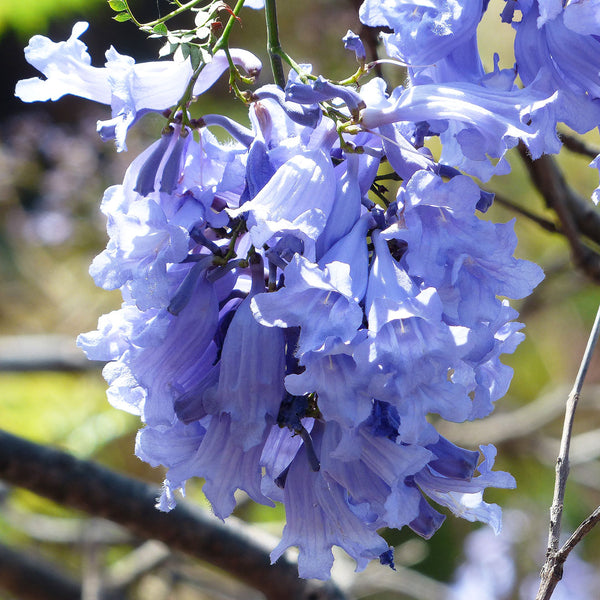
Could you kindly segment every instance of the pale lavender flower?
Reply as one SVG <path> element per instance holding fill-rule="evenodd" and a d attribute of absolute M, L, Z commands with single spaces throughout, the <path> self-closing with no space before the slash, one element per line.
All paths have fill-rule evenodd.
<path fill-rule="evenodd" d="M 79 22 L 74 25 L 71 36 L 67 41 L 56 43 L 43 36 L 34 36 L 25 51 L 26 60 L 44 74 L 45 79 L 31 78 L 18 82 L 15 94 L 25 102 L 56 100 L 68 93 L 111 106 L 113 119 L 98 122 L 98 130 L 103 139 L 115 139 L 118 150 L 126 150 L 125 138 L 127 131 L 141 115 L 149 111 L 160 111 L 172 107 L 182 96 L 193 72 L 190 60 L 179 62 L 168 60 L 136 64 L 133 58 L 120 54 L 112 47 L 107 51 L 105 68 L 92 67 L 86 45 L 78 39 L 88 29 L 88 22 Z M 209 89 L 229 66 L 225 53 L 221 49 L 203 69 L 194 86 L 193 93 L 199 95 Z M 243 67 L 250 76 L 257 76 L 261 69 L 261 62 L 252 54 L 246 50 L 231 49 L 230 53 L 234 64 Z"/>

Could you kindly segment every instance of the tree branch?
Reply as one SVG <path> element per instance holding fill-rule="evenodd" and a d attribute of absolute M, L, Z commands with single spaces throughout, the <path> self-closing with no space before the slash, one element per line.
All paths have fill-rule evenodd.
<path fill-rule="evenodd" d="M 13 336 L 0 336 L 0 371 L 20 372 L 37 371 L 75 371 L 98 370 L 102 368 L 105 363 L 98 361 L 89 361 L 82 351 L 75 346 L 73 337 L 58 335 L 15 335 Z"/>
<path fill-rule="evenodd" d="M 58 572 L 57 567 L 28 555 L 20 553 L 0 544 L 0 587 L 22 600 L 81 600 L 81 588 L 79 583 Z"/>
<path fill-rule="evenodd" d="M 343 593 L 331 582 L 325 583 L 299 579 L 296 564 L 284 557 L 271 567 L 269 557 L 270 545 L 259 539 L 252 528 L 240 522 L 235 528 L 219 521 L 202 511 L 181 503 L 170 513 L 159 512 L 155 507 L 156 489 L 142 482 L 116 473 L 93 462 L 80 460 L 65 452 L 36 444 L 0 430 L 0 477 L 11 484 L 23 487 L 65 506 L 116 522 L 141 537 L 159 540 L 171 548 L 189 554 L 220 568 L 263 593 L 270 600 L 343 600 Z"/>
<path fill-rule="evenodd" d="M 556 560 L 564 563 L 569 554 L 574 548 L 600 521 L 600 505 L 584 520 L 556 554 Z"/>
<path fill-rule="evenodd" d="M 575 413 L 583 384 L 600 331 L 600 306 L 599 306 L 585 352 L 572 390 L 567 401 L 561 443 L 556 465 L 556 474 L 554 496 L 550 512 L 550 524 L 546 560 L 541 572 L 541 581 L 536 600 L 548 600 L 562 577 L 562 566 L 569 552 L 559 551 L 559 543 L 565 491 L 569 470 L 569 450 Z"/>
<path fill-rule="evenodd" d="M 596 244 L 600 244 L 600 214 L 595 210 L 590 201 L 579 196 L 566 182 L 561 171 L 553 158 L 547 154 L 534 161 L 523 144 L 519 144 L 519 151 L 536 187 L 543 197 L 548 207 L 555 211 L 561 222 L 563 231 L 570 244 L 574 261 L 577 267 L 582 269 L 593 280 L 600 283 L 600 255 L 582 243 L 579 235 L 583 235 Z"/>
<path fill-rule="evenodd" d="M 367 62 L 377 63 L 374 69 L 376 76 L 383 79 L 382 65 L 377 62 L 379 58 L 378 50 L 379 38 L 379 31 L 384 29 L 390 31 L 386 28 L 377 28 L 366 25 L 361 22 L 358 34 L 365 46 L 367 53 Z M 358 15 L 359 9 L 363 2 L 363 0 L 350 0 L 350 2 L 353 6 L 354 10 L 354 14 Z"/>
<path fill-rule="evenodd" d="M 563 233 L 559 227 L 553 222 L 540 216 L 535 214 L 527 209 L 516 204 L 504 196 L 496 192 L 492 192 L 494 195 L 494 202 L 503 206 L 526 217 L 534 222 L 542 228 L 551 233 Z"/>
<path fill-rule="evenodd" d="M 600 148 L 591 145 L 582 139 L 573 135 L 563 132 L 558 133 L 559 138 L 565 147 L 572 152 L 589 157 L 593 159 L 600 153 Z"/>

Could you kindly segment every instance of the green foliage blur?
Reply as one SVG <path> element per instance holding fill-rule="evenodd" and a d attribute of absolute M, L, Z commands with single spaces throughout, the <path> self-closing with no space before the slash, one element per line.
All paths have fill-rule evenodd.
<path fill-rule="evenodd" d="M 59 0 L 20 0 L 16 2 L 4 0 L 0 4 L 0 36 L 8 29 L 14 30 L 22 37 L 45 32 L 49 24 L 53 19 L 66 17 L 73 12 L 79 12 L 90 11 L 103 4 L 105 0 Z"/>

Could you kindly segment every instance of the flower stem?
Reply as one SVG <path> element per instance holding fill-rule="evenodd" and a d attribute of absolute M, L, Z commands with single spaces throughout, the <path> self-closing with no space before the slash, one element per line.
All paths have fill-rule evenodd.
<path fill-rule="evenodd" d="M 126 8 L 136 26 L 146 29 L 150 29 L 158 24 L 163 23 L 193 7 L 201 2 L 201 0 L 192 0 L 184 5 L 177 2 L 178 8 L 166 15 L 148 23 L 141 23 L 135 19 L 131 10 L 128 5 L 128 1 L 124 0 Z"/>
<path fill-rule="evenodd" d="M 178 110 L 182 111 L 183 124 L 187 126 L 191 126 L 189 120 L 186 110 L 188 104 L 191 100 L 194 86 L 201 72 L 206 65 L 203 61 L 194 71 L 183 94 L 176 107 L 172 112 L 172 117 L 174 117 Z M 223 49 L 226 51 L 228 60 L 231 68 L 235 69 L 227 50 L 229 38 L 234 24 L 243 6 L 245 0 L 238 0 L 228 21 L 225 26 L 222 34 L 213 47 L 212 52 L 213 56 L 218 50 Z"/>
<path fill-rule="evenodd" d="M 245 0 L 238 0 L 235 6 L 229 19 L 224 28 L 223 32 L 221 36 L 213 48 L 213 54 L 217 52 L 218 50 L 226 47 L 228 43 L 229 37 L 234 24 L 238 17 L 238 15 L 242 8 Z"/>
<path fill-rule="evenodd" d="M 279 39 L 276 8 L 276 0 L 265 0 L 265 14 L 267 33 L 267 48 L 270 60 L 271 68 L 276 85 L 282 89 L 285 87 L 285 77 L 281 55 L 283 52 Z"/>

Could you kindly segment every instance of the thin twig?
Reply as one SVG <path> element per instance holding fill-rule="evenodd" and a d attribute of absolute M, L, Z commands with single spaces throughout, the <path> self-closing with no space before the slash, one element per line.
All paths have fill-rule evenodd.
<path fill-rule="evenodd" d="M 0 430 L 0 478 L 11 484 L 23 487 L 63 505 L 119 523 L 136 535 L 161 541 L 171 548 L 189 554 L 220 568 L 252 587 L 263 592 L 269 600 L 343 600 L 343 593 L 331 582 L 325 583 L 299 579 L 296 564 L 283 556 L 271 567 L 269 553 L 274 544 L 264 542 L 255 529 L 238 521 L 234 527 L 221 522 L 203 511 L 181 503 L 171 513 L 162 513 L 155 508 L 157 489 L 140 481 L 121 475 L 90 461 L 81 460 L 65 452 L 36 444 Z"/>
<path fill-rule="evenodd" d="M 569 450 L 575 413 L 583 384 L 600 331 L 600 306 L 599 306 L 585 352 L 572 390 L 567 400 L 560 449 L 556 464 L 556 472 L 554 496 L 550 512 L 550 522 L 547 553 L 545 563 L 541 571 L 541 581 L 536 600 L 548 600 L 551 596 L 555 587 L 562 577 L 562 566 L 565 560 L 559 552 L 559 543 L 565 491 L 569 470 Z"/>
<path fill-rule="evenodd" d="M 534 213 L 525 208 L 518 205 L 504 196 L 494 191 L 494 202 L 528 218 L 547 231 L 554 233 L 563 233 L 561 229 L 553 222 Z"/>
<path fill-rule="evenodd" d="M 563 545 L 557 553 L 556 557 L 557 561 L 564 562 L 569 554 L 574 548 L 600 521 L 600 505 L 583 521 L 575 531 Z"/>

